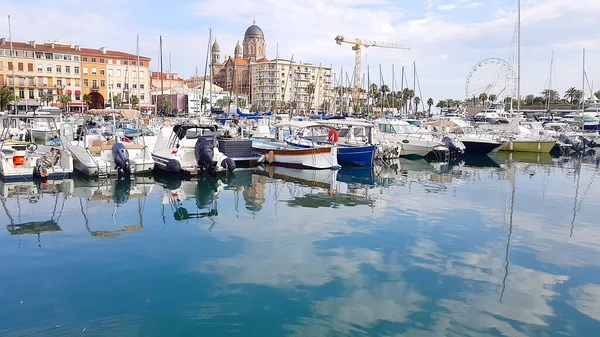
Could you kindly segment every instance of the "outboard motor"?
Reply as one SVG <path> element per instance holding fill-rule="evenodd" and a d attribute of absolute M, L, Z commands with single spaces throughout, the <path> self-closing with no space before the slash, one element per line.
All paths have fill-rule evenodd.
<path fill-rule="evenodd" d="M 595 142 L 584 136 L 579 136 L 578 138 L 586 147 L 590 147 L 590 148 L 595 146 L 596 145 Z"/>
<path fill-rule="evenodd" d="M 559 140 L 559 141 L 565 144 L 570 145 L 573 150 L 578 152 L 579 151 L 581 150 L 581 144 L 577 142 L 570 137 L 565 134 L 562 134 L 558 136 Z"/>
<path fill-rule="evenodd" d="M 227 169 L 229 173 L 233 172 L 235 170 L 236 166 L 235 161 L 229 158 L 225 158 L 227 159 L 222 160 L 221 165 L 222 167 Z"/>
<path fill-rule="evenodd" d="M 198 138 L 198 139 L 195 145 L 195 151 L 194 151 L 197 164 L 201 169 L 208 173 L 212 175 L 216 173 L 216 164 L 213 160 L 214 153 L 213 146 L 209 141 L 204 138 Z"/>
<path fill-rule="evenodd" d="M 464 152 L 463 148 L 458 144 L 455 140 L 448 136 L 444 136 L 442 140 L 446 146 L 447 146 L 451 153 L 456 154 L 463 154 Z"/>
<path fill-rule="evenodd" d="M 115 143 L 112 148 L 113 159 L 115 163 L 115 167 L 118 173 L 118 180 L 124 175 L 124 177 L 129 178 L 131 173 L 131 171 L 129 159 L 129 155 L 128 151 L 122 143 Z"/>

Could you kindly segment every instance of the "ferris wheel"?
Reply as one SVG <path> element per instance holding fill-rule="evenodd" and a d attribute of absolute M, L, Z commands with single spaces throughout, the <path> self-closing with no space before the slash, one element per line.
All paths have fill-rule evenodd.
<path fill-rule="evenodd" d="M 516 93 L 516 87 L 515 83 L 516 77 L 512 67 L 504 60 L 497 58 L 486 58 L 475 65 L 469 73 L 466 81 L 465 88 L 466 100 L 474 97 L 478 98 L 484 92 L 488 97 L 493 94 L 497 97 L 497 101 L 502 101 L 506 97 L 514 97 Z"/>

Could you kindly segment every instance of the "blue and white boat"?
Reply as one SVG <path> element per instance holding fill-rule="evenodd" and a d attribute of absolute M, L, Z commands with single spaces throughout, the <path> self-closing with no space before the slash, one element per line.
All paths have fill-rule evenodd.
<path fill-rule="evenodd" d="M 372 166 L 377 148 L 372 142 L 372 136 L 373 124 L 361 121 L 339 120 L 321 120 L 316 122 L 329 130 L 327 135 L 315 135 L 307 136 L 299 133 L 293 134 L 286 139 L 287 143 L 306 148 L 328 146 L 334 144 L 338 144 L 338 150 L 337 159 L 339 163 L 363 166 Z"/>

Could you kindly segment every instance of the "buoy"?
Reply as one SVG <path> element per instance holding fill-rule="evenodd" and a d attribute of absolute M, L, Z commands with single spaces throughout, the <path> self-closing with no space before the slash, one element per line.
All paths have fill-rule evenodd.
<path fill-rule="evenodd" d="M 328 142 L 330 142 L 337 143 L 339 140 L 339 135 L 337 131 L 332 129 L 328 131 Z"/>
<path fill-rule="evenodd" d="M 272 150 L 268 152 L 267 157 L 267 161 L 270 165 L 271 164 L 274 162 L 274 150 L 273 152 Z"/>

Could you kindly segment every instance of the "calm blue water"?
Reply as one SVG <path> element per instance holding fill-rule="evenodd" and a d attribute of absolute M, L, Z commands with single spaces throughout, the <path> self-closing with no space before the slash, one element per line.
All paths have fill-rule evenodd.
<path fill-rule="evenodd" d="M 530 155 L 473 160 L 455 166 L 403 160 L 385 169 L 344 169 L 336 175 L 329 171 L 303 171 L 272 168 L 259 172 L 238 172 L 234 178 L 218 180 L 182 181 L 139 178 L 130 186 L 113 182 L 66 181 L 61 185 L 49 185 L 41 196 L 32 185 L 2 184 L 3 216 L 0 240 L 0 336 L 466 336 L 597 336 L 600 329 L 600 172 L 594 157 L 582 159 Z"/>

